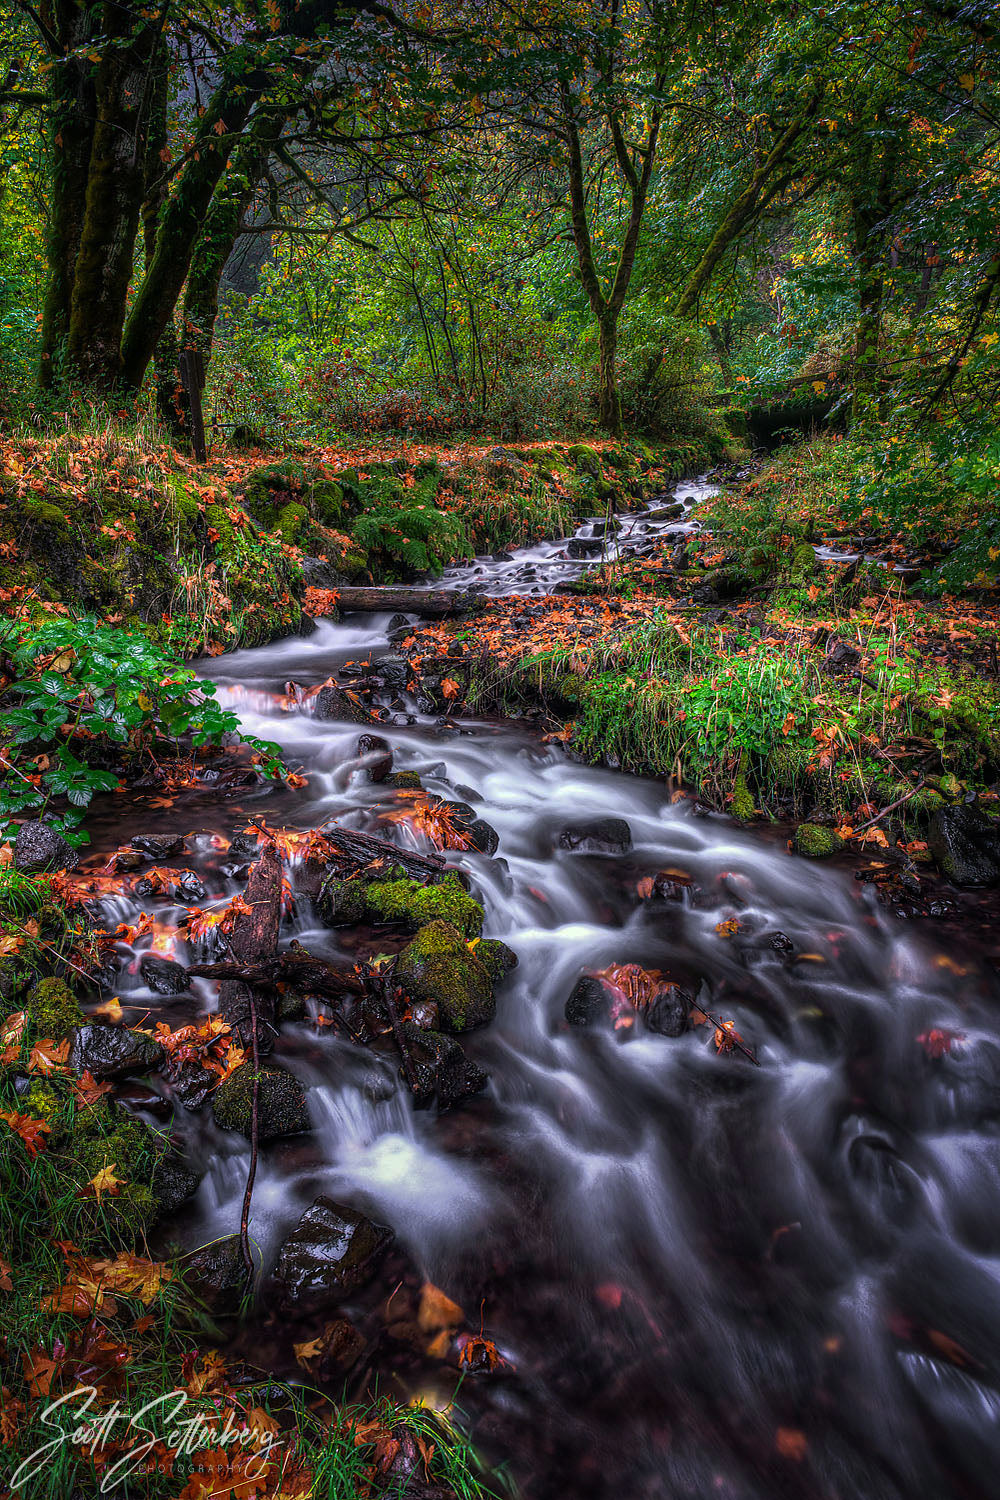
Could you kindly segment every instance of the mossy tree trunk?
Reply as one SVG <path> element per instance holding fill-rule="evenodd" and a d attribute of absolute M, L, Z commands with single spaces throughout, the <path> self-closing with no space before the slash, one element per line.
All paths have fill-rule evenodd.
<path fill-rule="evenodd" d="M 69 326 L 74 277 L 84 223 L 87 182 L 96 111 L 93 69 L 85 54 L 94 38 L 98 17 L 94 10 L 73 0 L 58 0 L 51 8 L 47 41 L 51 61 L 47 118 L 51 171 L 50 213 L 47 236 L 48 282 L 43 308 L 39 384 L 44 390 L 52 386 L 60 373 Z"/>
<path fill-rule="evenodd" d="M 850 221 L 853 256 L 858 278 L 858 304 L 853 357 L 853 388 L 851 418 L 855 424 L 877 413 L 880 393 L 880 371 L 879 358 L 885 291 L 885 263 L 891 232 L 895 154 L 889 145 L 880 147 L 867 136 L 864 148 L 860 153 L 850 197 Z"/>

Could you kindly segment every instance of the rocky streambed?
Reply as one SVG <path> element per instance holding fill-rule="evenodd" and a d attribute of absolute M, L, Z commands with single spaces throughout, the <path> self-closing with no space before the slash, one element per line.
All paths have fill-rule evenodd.
<path fill-rule="evenodd" d="M 853 868 L 824 868 L 670 795 L 663 784 L 580 765 L 518 724 L 449 719 L 410 690 L 389 637 L 407 623 L 368 615 L 320 624 L 311 636 L 216 659 L 210 673 L 251 731 L 279 743 L 306 783 L 143 799 L 95 824 L 95 855 L 74 883 L 112 935 L 106 979 L 128 1025 L 152 1033 L 145 1043 L 101 1013 L 76 1037 L 94 1077 L 112 1077 L 136 1116 L 172 1133 L 188 1173 L 161 1242 L 179 1244 L 220 1315 L 234 1310 L 243 1288 L 239 1226 L 251 1165 L 255 1174 L 247 1224 L 257 1272 L 256 1307 L 232 1332 L 232 1350 L 277 1374 L 356 1395 L 379 1382 L 448 1409 L 527 1497 L 905 1497 L 991 1495 L 999 1446 L 1000 1035 L 995 971 L 974 945 L 927 921 L 901 922 Z M 586 564 L 557 556 L 481 560 L 479 582 L 498 590 L 548 585 L 538 567 Z M 253 1044 L 261 1057 L 253 1146 Z M 362 674 L 378 682 L 374 699 L 357 691 Z"/>

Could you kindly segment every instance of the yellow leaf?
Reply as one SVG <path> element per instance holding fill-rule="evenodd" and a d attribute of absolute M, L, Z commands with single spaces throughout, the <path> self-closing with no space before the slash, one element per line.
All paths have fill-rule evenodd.
<path fill-rule="evenodd" d="M 93 1196 L 100 1202 L 102 1195 L 118 1196 L 121 1186 L 125 1184 L 125 1179 L 118 1179 L 114 1174 L 114 1169 L 117 1164 L 113 1162 L 103 1168 L 88 1182 L 87 1187 L 93 1191 L 86 1196 Z"/>

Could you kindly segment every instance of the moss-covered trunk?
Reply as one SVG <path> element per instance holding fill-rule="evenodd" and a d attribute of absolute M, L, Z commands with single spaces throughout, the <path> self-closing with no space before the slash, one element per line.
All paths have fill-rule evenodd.
<path fill-rule="evenodd" d="M 60 0 L 51 8 L 50 24 L 64 54 L 49 71 L 48 135 L 51 166 L 51 190 L 47 239 L 48 282 L 43 308 L 41 358 L 38 377 L 41 388 L 51 388 L 61 371 L 65 341 L 68 333 L 74 278 L 84 223 L 87 181 L 95 118 L 94 66 L 85 53 L 93 39 L 98 17 L 92 8 L 72 0 Z"/>
<path fill-rule="evenodd" d="M 158 33 L 157 26 L 127 7 L 107 3 L 100 17 L 102 55 L 97 65 L 94 82 L 96 117 L 88 167 L 84 217 L 74 277 L 66 349 L 66 368 L 94 389 L 110 389 L 117 381 L 121 338 L 144 193 L 145 137 L 149 116 L 151 69 Z"/>
<path fill-rule="evenodd" d="M 602 429 L 614 436 L 620 436 L 623 428 L 621 404 L 617 371 L 618 312 L 609 312 L 602 317 L 599 324 L 599 416 Z"/>

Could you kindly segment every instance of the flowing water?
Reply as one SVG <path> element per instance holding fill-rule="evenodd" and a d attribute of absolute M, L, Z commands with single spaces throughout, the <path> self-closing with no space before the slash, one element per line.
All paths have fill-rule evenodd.
<path fill-rule="evenodd" d="M 409 706 L 383 727 L 399 769 L 416 769 L 429 791 L 467 800 L 500 834 L 498 855 L 454 854 L 486 910 L 486 932 L 511 944 L 520 963 L 500 989 L 496 1023 L 464 1040 L 492 1077 L 488 1092 L 442 1118 L 413 1109 L 392 1062 L 306 1024 L 285 1025 L 274 1054 L 307 1084 L 313 1134 L 262 1149 L 251 1227 L 266 1260 L 318 1192 L 349 1201 L 390 1225 L 424 1274 L 483 1322 L 507 1366 L 466 1380 L 458 1398 L 474 1438 L 532 1500 L 624 1497 L 855 1500 L 1000 1494 L 1000 1036 L 995 978 L 973 956 L 889 916 L 849 871 L 818 867 L 720 818 L 670 804 L 664 785 L 582 765 L 512 723 L 434 724 Z M 275 740 L 310 779 L 304 792 L 241 793 L 239 804 L 191 799 L 145 815 L 145 830 L 205 828 L 187 847 L 214 899 L 234 890 L 212 832 L 232 832 L 249 812 L 306 828 L 330 819 L 380 833 L 394 794 L 369 781 L 355 750 L 359 731 L 276 703 L 287 679 L 314 684 L 357 658 L 387 654 L 387 616 L 320 623 L 313 635 L 214 660 L 209 671 L 252 731 Z M 629 962 L 660 970 L 734 1021 L 761 1063 L 716 1052 L 711 1024 L 673 1040 L 640 1030 L 572 1029 L 563 1006 L 581 973 Z M 247 1144 L 178 1107 L 176 1127 L 207 1172 L 193 1209 L 177 1225 L 190 1245 L 235 1230 L 247 1165 Z M 529 592 L 574 567 L 555 546 L 476 565 L 488 590 Z M 591 815 L 624 817 L 633 837 L 628 853 L 580 854 L 556 847 L 565 825 Z M 352 960 L 352 934 L 322 929 L 301 901 L 289 934 L 323 955 Z M 161 1001 L 124 977 L 124 999 L 178 1024 L 193 1000 Z M 672 870 L 666 898 L 639 899 L 640 879 Z M 215 1005 L 213 986 L 196 980 L 196 1004 Z"/>

